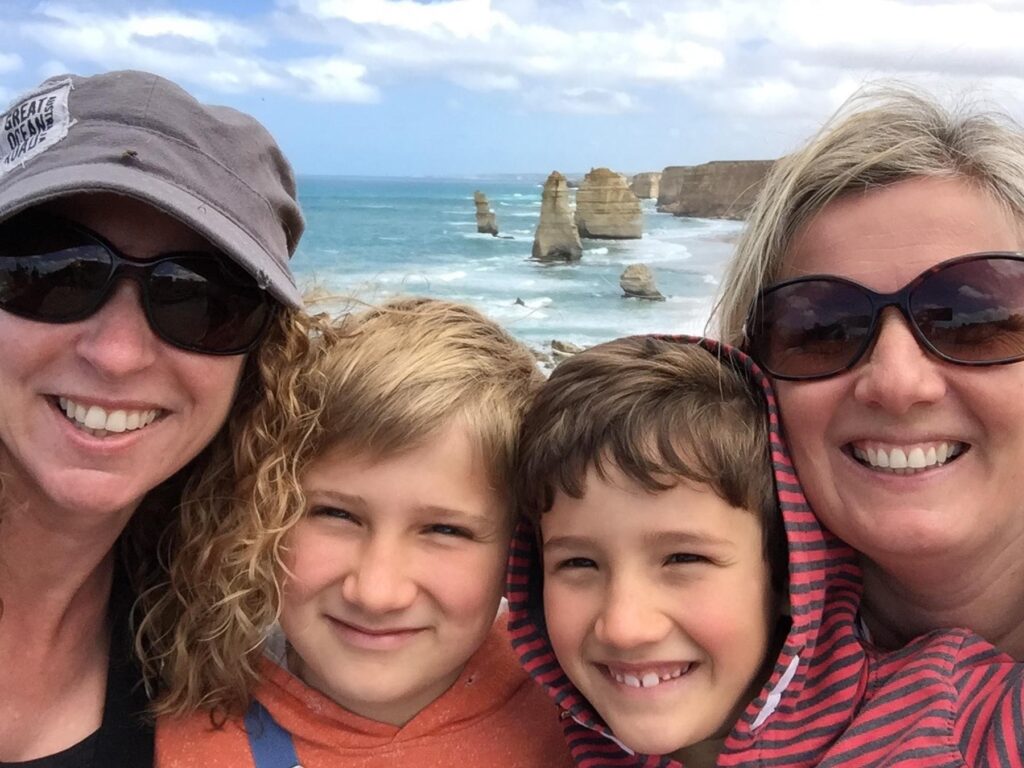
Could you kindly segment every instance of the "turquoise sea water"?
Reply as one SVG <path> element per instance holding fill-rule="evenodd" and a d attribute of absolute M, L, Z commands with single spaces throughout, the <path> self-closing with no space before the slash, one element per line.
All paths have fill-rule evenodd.
<path fill-rule="evenodd" d="M 724 265 L 733 251 L 732 241 L 742 226 L 736 222 L 679 218 L 655 212 L 653 201 L 644 201 L 645 237 L 635 241 L 584 240 L 583 260 L 574 265 L 541 265 L 529 259 L 540 207 L 542 177 L 487 179 L 386 179 L 338 177 L 300 177 L 299 196 L 308 225 L 293 264 L 300 282 L 373 302 L 398 294 L 422 294 L 469 302 L 506 326 L 512 333 L 539 348 L 555 338 L 587 346 L 621 335 L 647 332 L 702 333 Z M 650 265 L 666 302 L 648 302 L 624 299 L 617 279 L 626 265 L 638 261 Z M 473 193 L 476 188 L 486 193 L 504 239 L 475 233 Z"/>

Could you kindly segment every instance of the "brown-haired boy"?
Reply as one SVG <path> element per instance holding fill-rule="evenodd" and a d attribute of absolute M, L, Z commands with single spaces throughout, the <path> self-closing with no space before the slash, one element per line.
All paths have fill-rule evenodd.
<path fill-rule="evenodd" d="M 685 758 L 687 766 L 713 764 L 726 734 L 767 677 L 776 649 L 774 639 L 780 620 L 780 596 L 787 574 L 769 454 L 769 437 L 763 399 L 731 365 L 699 345 L 655 337 L 627 337 L 591 348 L 558 366 L 524 417 L 516 482 L 520 508 L 537 528 L 541 550 L 543 630 L 555 655 L 537 677 L 560 692 L 564 709 L 585 725 L 590 721 L 632 752 Z M 583 737 L 571 744 L 578 762 L 586 766 L 603 740 Z M 550 664 L 559 664 L 573 686 L 561 686 Z M 527 666 L 537 671 L 538 648 Z"/>
<path fill-rule="evenodd" d="M 967 629 L 935 630 L 888 654 L 874 647 L 858 621 L 862 581 L 855 552 L 822 528 L 807 504 L 780 435 L 774 395 L 762 371 L 744 353 L 712 341 L 674 337 L 634 337 L 604 344 L 563 363 L 543 387 L 525 418 L 517 474 L 520 507 L 533 522 L 520 524 L 508 567 L 510 626 L 521 663 L 561 707 L 568 743 L 580 768 L 671 768 L 683 760 L 688 768 L 776 765 L 791 768 L 921 768 L 939 765 L 1022 766 L 1021 718 L 1024 711 L 1024 667 Z"/>

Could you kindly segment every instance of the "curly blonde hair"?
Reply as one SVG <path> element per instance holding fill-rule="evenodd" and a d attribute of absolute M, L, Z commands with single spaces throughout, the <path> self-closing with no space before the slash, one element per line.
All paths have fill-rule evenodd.
<path fill-rule="evenodd" d="M 332 332 L 325 319 L 294 310 L 282 310 L 258 351 L 249 358 L 227 421 L 212 443 L 191 464 L 149 495 L 132 518 L 121 543 L 133 582 L 139 594 L 133 614 L 136 626 L 135 646 L 150 693 L 162 690 L 166 680 L 192 674 L 176 646 L 181 640 L 203 643 L 203 635 L 184 636 L 180 629 L 195 618 L 195 610 L 214 586 L 204 580 L 212 578 L 220 557 L 237 557 L 249 547 L 267 543 L 229 540 L 239 529 L 228 524 L 237 497 L 246 491 L 243 482 L 235 488 L 235 467 L 256 466 L 262 457 L 251 452 L 259 446 L 249 435 L 279 435 L 281 440 L 294 444 L 301 441 L 316 413 L 310 413 L 303 422 L 290 417 L 300 413 L 296 392 L 303 372 L 315 368 L 311 361 L 318 353 L 315 336 Z M 258 477 L 249 478 L 269 500 L 275 496 L 266 485 L 288 472 L 271 465 Z M 259 614 L 258 595 L 248 595 L 254 616 Z M 241 659 L 228 659 L 228 663 L 237 664 Z"/>
<path fill-rule="evenodd" d="M 1018 222 L 1024 222 L 1024 129 L 1003 113 L 983 111 L 968 103 L 947 110 L 929 96 L 905 85 L 884 82 L 870 85 L 853 95 L 806 145 L 776 162 L 758 196 L 727 272 L 712 317 L 713 332 L 726 343 L 742 346 L 744 324 L 759 289 L 781 278 L 787 251 L 799 230 L 835 198 L 916 177 L 967 179 L 1004 206 Z"/>
<path fill-rule="evenodd" d="M 139 629 L 139 643 L 149 677 L 163 684 L 163 693 L 153 706 L 158 714 L 184 714 L 205 708 L 214 720 L 244 710 L 259 678 L 258 665 L 263 643 L 280 610 L 288 532 L 305 516 L 306 504 L 300 480 L 311 460 L 338 446 L 378 459 L 418 446 L 454 419 L 464 419 L 479 441 L 494 488 L 505 498 L 511 516 L 510 487 L 521 415 L 542 378 L 530 350 L 469 306 L 425 298 L 396 299 L 318 327 L 307 345 L 277 349 L 260 359 L 269 390 L 245 420 L 231 425 L 233 451 L 212 462 L 186 495 L 175 555 L 165 583 L 147 593 L 146 615 Z"/>

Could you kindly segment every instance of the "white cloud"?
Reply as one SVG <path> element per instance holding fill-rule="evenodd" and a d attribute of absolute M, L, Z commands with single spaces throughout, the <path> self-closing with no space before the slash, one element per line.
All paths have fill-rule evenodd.
<path fill-rule="evenodd" d="M 22 68 L 23 64 L 22 58 L 16 54 L 12 54 L 0 53 L 0 74 L 4 74 L 16 71 Z"/>
<path fill-rule="evenodd" d="M 511 91 L 518 90 L 522 84 L 517 76 L 510 74 L 501 74 L 483 71 L 475 71 L 471 70 L 464 72 L 454 72 L 451 80 L 465 89 L 473 91 Z"/>
<path fill-rule="evenodd" d="M 459 39 L 487 39 L 492 29 L 504 23 L 506 17 L 491 8 L 490 0 L 444 0 L 427 4 L 411 0 L 298 0 L 296 7 L 303 12 L 320 19 L 341 20 L 362 26 L 378 26 L 423 35 L 433 39 L 452 37 Z"/>
<path fill-rule="evenodd" d="M 295 60 L 287 64 L 286 71 L 298 82 L 304 84 L 306 94 L 315 99 L 329 101 L 362 102 L 373 102 L 378 100 L 379 96 L 377 89 L 363 82 L 367 67 L 339 58 Z"/>
<path fill-rule="evenodd" d="M 526 102 L 533 110 L 541 112 L 557 112 L 573 114 L 607 115 L 631 112 L 636 106 L 633 99 L 628 93 L 595 87 L 570 87 L 552 91 L 541 89 L 529 92 L 525 96 Z"/>
<path fill-rule="evenodd" d="M 607 114 L 648 110 L 677 97 L 736 120 L 819 121 L 861 82 L 882 75 L 970 89 L 997 83 L 997 93 L 1024 98 L 1024 47 L 1018 41 L 1024 25 L 1024 5 L 1018 0 L 859 0 L 856 4 L 843 0 L 674 0 L 668 3 L 651 0 L 433 0 L 278 0 L 274 12 L 258 17 L 168 10 L 166 0 L 136 0 L 129 11 L 51 1 L 14 24 L 14 32 L 50 57 L 103 68 L 132 67 L 154 70 L 187 83 L 227 92 L 266 90 L 322 101 L 371 102 L 386 98 L 390 86 L 440 79 L 466 91 L 509 93 L 528 109 Z M 0 55 L 0 74 L 24 67 L 14 53 Z"/>
<path fill-rule="evenodd" d="M 797 55 L 809 55 L 821 61 L 844 67 L 890 68 L 897 71 L 960 74 L 971 72 L 978 74 L 1021 74 L 1024 70 L 1024 49 L 1019 42 L 1024 25 L 1024 8 L 1019 4 L 998 6 L 977 2 L 914 3 L 897 0 L 859 0 L 856 4 L 831 0 L 785 0 L 778 17 L 779 42 Z"/>
<path fill-rule="evenodd" d="M 701 33 L 692 35 L 680 25 L 704 23 L 703 17 L 687 20 L 678 14 L 664 16 L 640 11 L 637 3 L 627 15 L 621 5 L 588 0 L 571 9 L 549 2 L 538 6 L 528 0 L 503 2 L 501 11 L 495 10 L 489 0 L 446 0 L 431 3 L 397 0 L 281 0 L 279 19 L 291 33 L 314 44 L 338 46 L 348 58 L 366 63 L 370 74 L 420 78 L 433 75 L 475 90 L 508 90 L 529 85 L 570 88 L 582 82 L 621 92 L 625 87 L 684 83 L 716 74 L 725 64 L 724 54 Z"/>
<path fill-rule="evenodd" d="M 159 12 L 148 13 L 139 11 L 123 15 L 107 15 L 98 11 L 81 10 L 61 4 L 44 4 L 32 19 L 18 25 L 21 34 L 49 53 L 86 61 L 108 69 L 133 68 L 149 70 L 223 91 L 241 91 L 253 88 L 283 88 L 285 83 L 267 67 L 247 50 L 260 44 L 261 37 L 241 23 L 226 19 Z"/>

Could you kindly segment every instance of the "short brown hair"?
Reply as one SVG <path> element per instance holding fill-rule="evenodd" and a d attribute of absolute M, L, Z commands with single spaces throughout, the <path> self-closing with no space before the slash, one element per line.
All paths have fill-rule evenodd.
<path fill-rule="evenodd" d="M 552 508 L 557 492 L 582 499 L 586 473 L 591 466 L 605 479 L 609 464 L 652 493 L 668 490 L 682 480 L 706 485 L 730 504 L 756 514 L 762 522 L 765 558 L 771 567 L 773 584 L 780 592 L 786 577 L 786 551 L 774 489 L 767 413 L 762 397 L 731 362 L 690 341 L 654 336 L 631 336 L 592 347 L 560 364 L 538 393 L 524 419 L 520 440 L 515 489 L 518 507 L 536 526 L 543 514 Z"/>

